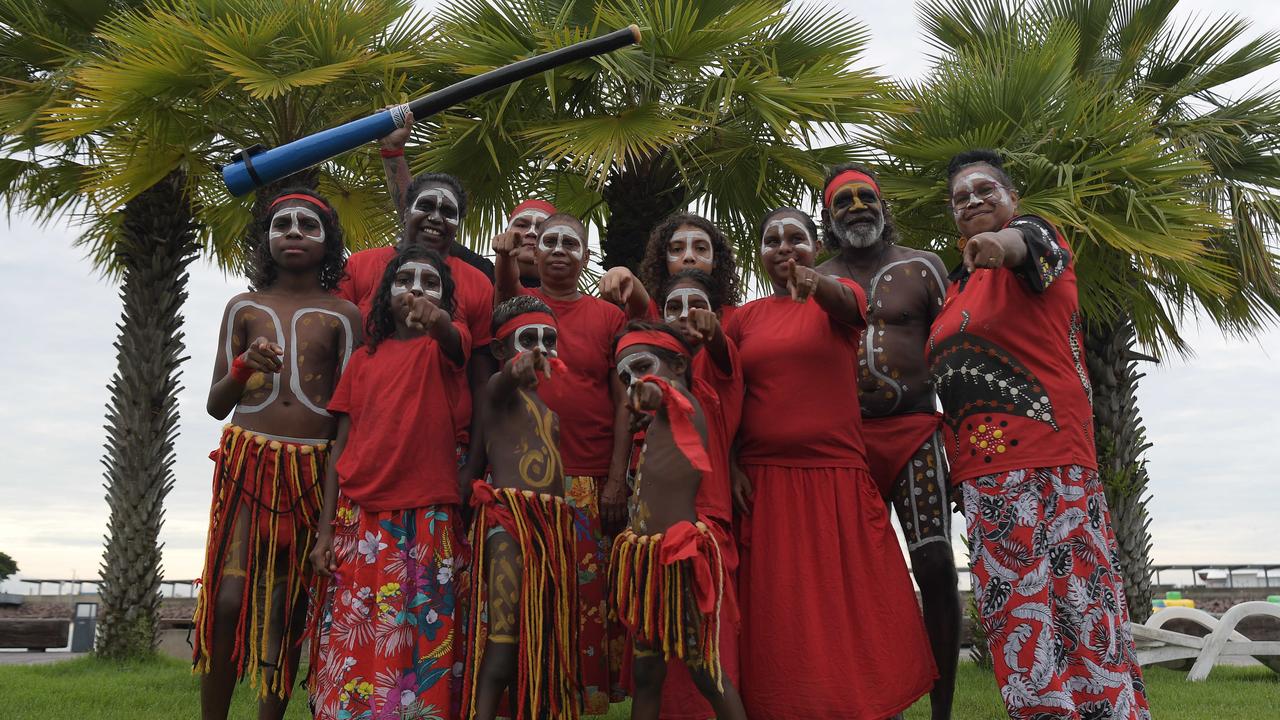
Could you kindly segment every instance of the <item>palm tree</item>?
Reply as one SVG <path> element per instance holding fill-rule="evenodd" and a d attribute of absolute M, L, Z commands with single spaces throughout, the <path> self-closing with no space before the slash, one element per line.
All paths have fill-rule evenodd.
<path fill-rule="evenodd" d="M 172 485 L 173 444 L 178 424 L 176 400 L 183 349 L 181 306 L 185 300 L 186 267 L 201 250 L 227 269 L 240 263 L 255 197 L 233 200 L 222 189 L 218 169 L 234 147 L 283 143 L 399 100 L 406 70 L 422 64 L 419 50 L 426 24 L 408 0 L 367 0 L 358 4 L 337 0 L 233 0 L 118 3 L 92 4 L 3 0 L 6 50 L 3 132 L 5 148 L 21 156 L 3 166 L 2 188 L 18 206 L 38 209 L 47 220 L 75 210 L 84 224 L 82 239 L 100 268 L 121 278 L 122 319 L 108 415 L 107 485 L 110 514 L 102 571 L 99 655 L 130 658 L 151 653 L 155 645 L 162 573 L 158 534 L 163 521 L 163 499 Z M 390 239 L 395 221 L 368 153 L 355 153 L 280 183 L 320 186 L 341 214 L 348 237 L 365 244 Z M 79 23 L 82 31 L 73 38 L 55 34 L 62 23 Z M 39 61 L 22 63 L 18 50 Z"/>
<path fill-rule="evenodd" d="M 487 238 L 504 224 L 506 210 L 527 195 L 552 196 L 559 206 L 603 227 L 604 266 L 638 266 L 649 231 L 664 215 L 697 204 L 744 241 L 755 233 L 745 232 L 769 207 L 796 202 L 808 185 L 820 182 L 823 164 L 846 160 L 855 153 L 847 143 L 812 151 L 811 146 L 844 136 L 843 124 L 868 120 L 871 110 L 887 110 L 879 77 L 852 67 L 866 43 L 867 31 L 848 16 L 826 8 L 792 7 L 780 0 L 451 0 L 441 4 L 430 58 L 451 71 L 441 81 L 458 79 L 636 22 L 645 34 L 641 46 L 570 65 L 476 100 L 420 123 L 424 151 L 414 158 L 414 168 L 449 172 L 461 177 L 476 203 L 468 218 L 469 238 Z"/>
<path fill-rule="evenodd" d="M 1176 25 L 1169 19 L 1177 0 L 1038 0 L 1034 2 L 934 0 L 920 8 L 921 18 L 937 54 L 932 72 L 923 82 L 903 84 L 895 95 L 916 111 L 886 118 L 867 135 L 889 157 L 883 163 L 888 193 L 898 201 L 897 216 L 905 236 L 918 244 L 949 252 L 954 232 L 944 204 L 946 159 L 960 150 L 986 146 L 1002 151 L 1024 186 L 1022 206 L 1057 223 L 1076 252 L 1093 394 L 1099 466 L 1113 514 L 1131 614 L 1140 621 L 1149 613 L 1151 587 L 1147 474 L 1141 455 L 1149 445 L 1136 404 L 1138 346 L 1155 355 L 1189 351 L 1177 325 L 1191 313 L 1203 312 L 1228 331 L 1247 335 L 1274 321 L 1280 308 L 1280 258 L 1273 244 L 1280 221 L 1280 97 L 1268 88 L 1225 97 L 1220 86 L 1280 62 L 1280 35 L 1266 34 L 1227 50 L 1248 32 L 1248 22 L 1231 16 Z"/>

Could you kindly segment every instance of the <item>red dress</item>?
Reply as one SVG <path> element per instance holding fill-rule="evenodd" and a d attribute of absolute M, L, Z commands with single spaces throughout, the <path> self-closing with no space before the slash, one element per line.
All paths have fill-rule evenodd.
<path fill-rule="evenodd" d="M 581 675 L 583 679 L 585 715 L 606 714 L 611 692 L 611 665 L 616 675 L 622 658 L 621 631 L 609 632 L 607 596 L 607 572 L 608 544 L 601 527 L 598 495 L 609 470 L 613 450 L 614 406 L 610 387 L 615 371 L 612 353 L 614 339 L 625 327 L 625 316 L 617 306 L 586 294 L 571 302 L 547 297 L 539 287 L 520 291 L 544 301 L 555 314 L 560 331 L 558 337 L 558 357 L 565 363 L 568 372 L 559 372 L 540 384 L 537 392 L 546 405 L 560 417 L 560 449 L 566 475 L 565 498 L 577 511 L 578 576 L 581 619 L 579 638 Z"/>
<path fill-rule="evenodd" d="M 460 639 L 455 635 L 456 575 L 462 563 L 453 423 L 445 394 L 440 391 L 448 374 L 463 372 L 449 364 L 433 339 L 422 337 L 410 340 L 385 339 L 372 354 L 365 346 L 352 355 L 327 409 L 350 416 L 351 429 L 337 466 L 341 496 L 334 524 L 337 569 L 331 582 L 331 600 L 320 621 L 313 658 L 312 691 L 317 718 L 384 717 L 451 717 L 459 682 L 454 666 Z M 469 345 L 466 328 L 460 328 L 465 347 Z"/>
<path fill-rule="evenodd" d="M 853 327 L 836 322 L 811 299 L 801 305 L 784 296 L 771 296 L 740 307 L 728 323 L 727 334 L 738 343 L 746 389 L 739 439 L 739 460 L 754 489 L 753 509 L 742 521 L 742 552 L 740 572 L 742 695 L 749 715 L 772 720 L 885 718 L 908 707 L 931 688 L 936 673 L 913 588 L 885 506 L 867 470 L 855 373 L 860 334 L 866 322 Z M 865 307 L 865 295 L 854 282 L 840 279 L 856 295 L 859 307 Z"/>
<path fill-rule="evenodd" d="M 943 409 L 952 478 L 963 490 L 976 601 L 1006 708 L 1012 718 L 1073 717 L 1147 720 L 1150 715 L 1132 639 L 1116 542 L 1095 460 L 1090 383 L 1085 364 L 1075 273 L 1070 248 L 1052 225 L 1036 216 L 1021 216 L 1006 225 L 1021 232 L 1029 253 L 1023 266 L 955 273 L 941 312 L 933 323 L 926 351 Z"/>

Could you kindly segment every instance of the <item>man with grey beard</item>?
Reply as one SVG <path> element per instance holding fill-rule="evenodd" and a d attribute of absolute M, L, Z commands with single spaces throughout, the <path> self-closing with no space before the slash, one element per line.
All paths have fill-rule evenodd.
<path fill-rule="evenodd" d="M 923 353 L 931 324 L 942 308 L 948 274 L 937 255 L 897 245 L 897 234 L 873 173 L 860 165 L 846 164 L 830 169 L 824 183 L 822 219 L 826 245 L 837 253 L 816 269 L 826 274 L 852 279 L 863 288 L 869 305 L 868 322 L 859 356 L 858 387 L 868 465 L 884 499 L 893 504 L 906 537 L 914 576 L 921 591 L 924 618 L 939 676 L 931 693 L 932 718 L 940 720 L 950 717 L 959 645 L 960 606 L 954 557 L 950 543 L 950 491 L 934 391 Z"/>

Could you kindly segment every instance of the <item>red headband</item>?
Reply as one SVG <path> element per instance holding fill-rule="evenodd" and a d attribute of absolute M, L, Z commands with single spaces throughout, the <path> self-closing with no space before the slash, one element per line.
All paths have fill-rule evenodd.
<path fill-rule="evenodd" d="M 637 345 L 648 345 L 668 350 L 678 355 L 688 358 L 690 353 L 679 341 L 665 332 L 653 330 L 638 330 L 626 333 L 619 341 L 615 356 L 630 347 Z"/>
<path fill-rule="evenodd" d="M 875 191 L 877 195 L 881 195 L 880 189 L 877 183 L 867 174 L 856 170 L 847 170 L 836 175 L 826 187 L 824 194 L 824 207 L 830 207 L 832 195 L 836 189 L 852 181 L 859 181 L 870 185 Z"/>
<path fill-rule="evenodd" d="M 536 210 L 547 213 L 548 216 L 556 214 L 558 210 L 551 203 L 537 199 L 526 199 L 514 208 L 509 215 L 509 220 L 513 219 L 526 210 Z"/>
<path fill-rule="evenodd" d="M 273 201 L 270 205 L 268 210 L 283 202 L 290 200 L 302 200 L 313 204 L 321 208 L 327 212 L 332 214 L 332 210 L 323 202 L 312 195 L 300 193 L 294 193 L 281 196 Z"/>
<path fill-rule="evenodd" d="M 544 312 L 528 312 L 515 316 L 499 327 L 493 336 L 501 341 L 521 327 L 528 325 L 541 324 L 548 325 L 559 330 L 555 318 Z"/>

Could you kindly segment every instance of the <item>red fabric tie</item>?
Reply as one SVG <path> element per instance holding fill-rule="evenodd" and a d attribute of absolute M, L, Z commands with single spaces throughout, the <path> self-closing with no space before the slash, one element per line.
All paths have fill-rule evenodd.
<path fill-rule="evenodd" d="M 700 436 L 692 421 L 693 407 L 690 401 L 664 378 L 654 375 L 647 375 L 640 379 L 641 382 L 651 382 L 657 384 L 662 391 L 664 406 L 667 412 L 673 436 L 678 447 L 696 470 L 706 473 L 711 472 L 710 460 Z"/>
<path fill-rule="evenodd" d="M 684 560 L 690 560 L 693 572 L 695 598 L 699 609 L 704 615 L 708 615 L 716 609 L 716 585 L 706 553 L 702 552 L 700 546 L 703 535 L 693 523 L 683 521 L 670 527 L 663 535 L 659 552 L 661 561 L 665 566 Z"/>

